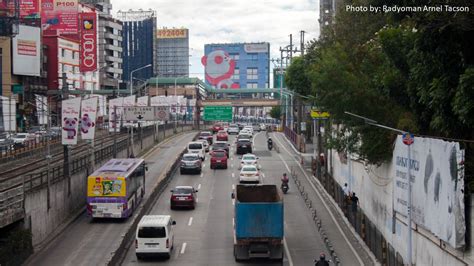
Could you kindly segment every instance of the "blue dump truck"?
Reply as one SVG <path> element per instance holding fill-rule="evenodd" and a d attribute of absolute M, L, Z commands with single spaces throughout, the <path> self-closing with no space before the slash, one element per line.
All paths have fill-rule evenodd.
<path fill-rule="evenodd" d="M 284 248 L 283 244 L 284 230 L 284 213 L 283 198 L 276 185 L 236 185 L 235 192 L 231 195 L 235 200 L 235 205 L 234 246 L 234 255 L 236 261 L 247 260 L 253 258 L 266 258 L 283 261 Z"/>

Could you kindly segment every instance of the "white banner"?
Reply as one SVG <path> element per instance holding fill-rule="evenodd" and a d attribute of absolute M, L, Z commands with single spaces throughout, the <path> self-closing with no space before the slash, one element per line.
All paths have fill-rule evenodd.
<path fill-rule="evenodd" d="M 135 102 L 136 96 L 134 95 L 126 97 L 123 98 L 123 106 L 135 106 Z"/>
<path fill-rule="evenodd" d="M 0 96 L 0 107 L 3 114 L 4 115 L 0 115 L 0 131 L 3 131 L 16 132 L 16 100 L 13 98 L 11 98 Z"/>
<path fill-rule="evenodd" d="M 41 76 L 40 70 L 41 68 L 41 30 L 39 27 L 35 27 L 23 25 L 19 25 L 19 34 L 14 37 L 12 41 L 13 73 L 17 75 L 34 76 Z"/>
<path fill-rule="evenodd" d="M 85 96 L 86 98 L 90 98 L 94 97 L 98 99 L 97 113 L 97 117 L 101 117 L 105 115 L 106 111 L 106 97 L 103 95 L 94 94 L 90 94 Z"/>
<path fill-rule="evenodd" d="M 98 98 L 96 97 L 91 97 L 90 99 L 86 99 L 82 101 L 81 108 L 81 117 L 80 126 L 82 139 L 94 139 L 95 132 L 96 118 L 97 114 Z"/>
<path fill-rule="evenodd" d="M 140 106 L 148 106 L 149 98 L 148 96 L 145 96 L 137 98 L 137 104 L 135 105 Z"/>
<path fill-rule="evenodd" d="M 167 100 L 167 97 L 163 96 L 156 96 L 151 98 L 151 106 L 169 106 L 169 104 Z"/>
<path fill-rule="evenodd" d="M 45 96 L 35 94 L 36 103 L 36 107 L 38 123 L 40 125 L 47 125 L 48 121 L 48 117 L 47 116 L 48 112 L 48 108 L 47 97 Z"/>
<path fill-rule="evenodd" d="M 78 132 L 79 118 L 80 112 L 81 98 L 79 97 L 62 101 L 62 114 L 61 118 L 62 124 L 62 145 L 73 145 L 77 144 Z"/>
<path fill-rule="evenodd" d="M 120 126 L 121 128 L 123 109 L 122 110 L 123 102 L 123 97 L 113 99 L 109 100 L 109 116 L 108 114 L 109 122 L 109 132 L 120 132 Z M 116 114 L 114 111 L 114 108 L 116 110 Z"/>
<path fill-rule="evenodd" d="M 415 137 L 414 142 L 410 147 L 411 160 L 408 164 L 408 146 L 402 143 L 402 136 L 399 135 L 396 142 L 392 164 L 394 180 L 394 210 L 407 216 L 408 166 L 410 164 L 412 189 L 412 218 L 414 222 L 430 231 L 435 235 L 455 248 L 463 247 L 464 243 L 465 230 L 464 203 L 464 196 L 462 191 L 464 187 L 464 174 L 462 162 L 464 161 L 464 151 L 460 150 L 459 143 L 433 139 Z"/>

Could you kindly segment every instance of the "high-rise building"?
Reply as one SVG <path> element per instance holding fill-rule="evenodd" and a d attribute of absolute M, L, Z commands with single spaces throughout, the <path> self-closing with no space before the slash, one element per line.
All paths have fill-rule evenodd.
<path fill-rule="evenodd" d="M 130 82 L 130 72 L 150 64 L 153 66 L 142 69 L 134 73 L 133 77 L 139 82 L 150 78 L 156 74 L 157 59 L 156 54 L 156 34 L 157 30 L 156 21 L 156 12 L 152 10 L 145 11 L 145 10 L 131 10 L 127 11 L 118 11 L 117 16 L 123 23 L 122 37 L 123 37 L 122 45 L 123 49 L 123 80 L 129 82 Z"/>
<path fill-rule="evenodd" d="M 111 13 L 112 5 L 109 0 L 81 0 L 80 2 L 92 5 L 95 7 L 99 15 L 98 40 L 98 63 L 100 86 L 101 89 L 116 89 L 122 80 L 123 70 L 123 62 L 122 55 L 123 51 L 122 44 L 122 22 L 119 20 L 112 17 Z"/>
<path fill-rule="evenodd" d="M 247 88 L 269 88 L 270 75 L 269 74 L 269 60 L 270 44 L 266 42 L 259 43 L 239 43 L 217 44 L 205 44 L 205 55 L 202 59 L 205 69 L 206 83 L 218 89 L 231 88 L 240 88 L 243 90 Z"/>
<path fill-rule="evenodd" d="M 334 18 L 336 14 L 336 12 L 340 7 L 343 3 L 342 4 L 342 0 L 320 0 L 320 14 L 319 18 L 320 30 L 322 32 L 324 28 L 333 23 L 334 23 Z"/>
<path fill-rule="evenodd" d="M 179 29 L 175 28 L 171 29 L 164 28 L 157 31 L 157 49 L 156 53 L 157 57 L 157 67 L 156 72 L 158 76 L 169 77 L 185 77 L 189 76 L 189 34 L 188 29 L 180 28 Z"/>

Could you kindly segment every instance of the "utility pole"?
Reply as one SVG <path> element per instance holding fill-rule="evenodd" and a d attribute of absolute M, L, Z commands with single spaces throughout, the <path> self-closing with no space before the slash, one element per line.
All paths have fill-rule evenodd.
<path fill-rule="evenodd" d="M 68 191 L 68 195 L 70 195 L 71 191 L 71 183 L 69 167 L 69 146 L 67 145 L 63 145 L 63 154 L 64 158 L 63 165 L 63 174 L 64 176 L 67 180 Z M 61 92 L 62 96 L 62 100 L 64 100 L 68 99 L 68 89 L 67 78 L 66 73 L 63 72 L 61 77 L 62 81 L 62 90 Z M 59 118 L 58 121 L 58 125 L 63 124 L 62 123 Z M 61 109 L 62 111 L 62 106 Z"/>
<path fill-rule="evenodd" d="M 290 39 L 290 43 L 289 47 L 290 47 L 289 51 L 290 63 L 291 64 L 293 53 L 292 49 L 293 50 L 292 34 L 289 35 Z"/>

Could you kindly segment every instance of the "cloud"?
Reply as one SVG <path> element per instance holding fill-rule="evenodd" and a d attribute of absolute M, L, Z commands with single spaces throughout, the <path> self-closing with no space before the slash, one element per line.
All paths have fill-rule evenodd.
<path fill-rule="evenodd" d="M 279 48 L 289 45 L 289 34 L 293 34 L 293 43 L 299 48 L 300 29 L 306 31 L 305 41 L 319 37 L 319 4 L 314 0 L 239 0 L 176 0 L 172 1 L 166 0 L 143 0 L 139 1 L 121 0 L 113 0 L 113 13 L 119 10 L 136 10 L 140 8 L 146 10 L 150 8 L 157 11 L 157 22 L 158 28 L 167 27 L 184 27 L 189 29 L 191 62 L 190 75 L 203 78 L 204 69 L 200 61 L 204 53 L 204 45 L 211 43 L 250 42 L 270 42 L 271 58 L 280 58 Z"/>

